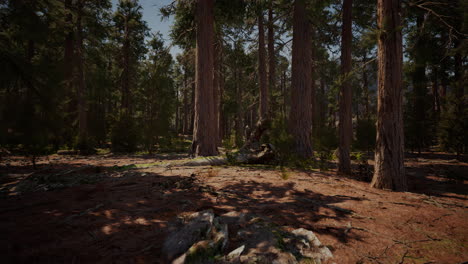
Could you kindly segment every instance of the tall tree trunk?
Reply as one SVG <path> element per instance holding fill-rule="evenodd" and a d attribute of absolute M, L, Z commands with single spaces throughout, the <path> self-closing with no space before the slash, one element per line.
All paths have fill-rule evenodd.
<path fill-rule="evenodd" d="M 365 117 L 368 122 L 370 119 L 370 109 L 369 92 L 369 88 L 367 72 L 367 67 L 364 67 L 362 70 L 363 88 L 365 103 Z M 366 63 L 367 57 L 366 59 L 366 55 L 364 55 L 363 58 L 363 63 Z"/>
<path fill-rule="evenodd" d="M 236 95 L 236 103 L 237 105 L 235 125 L 235 136 L 236 146 L 240 148 L 243 144 L 243 131 L 244 125 L 242 111 L 242 102 L 243 92 L 242 85 L 240 85 L 240 76 L 237 64 L 237 61 L 236 64 L 234 71 L 234 75 Z"/>
<path fill-rule="evenodd" d="M 432 81 L 432 85 L 433 103 L 433 110 L 435 115 L 437 115 L 440 111 L 439 89 L 438 78 L 438 71 L 435 65 L 433 68 Z"/>
<path fill-rule="evenodd" d="M 268 84 L 269 90 L 271 93 L 275 90 L 276 84 L 276 65 L 274 36 L 274 32 L 273 9 L 273 0 L 269 0 L 268 21 L 268 45 L 267 43 L 268 49 Z"/>
<path fill-rule="evenodd" d="M 184 78 L 183 97 L 183 108 L 184 106 L 183 113 L 184 117 L 183 118 L 183 134 L 186 135 L 189 133 L 189 110 L 188 93 L 189 87 L 187 70 L 187 66 L 185 64 L 184 67 Z"/>
<path fill-rule="evenodd" d="M 221 61 L 220 62 L 221 57 L 220 52 L 221 54 L 221 46 L 222 42 L 218 41 L 219 37 L 217 34 L 214 44 L 213 42 L 214 50 L 216 55 L 214 59 L 214 72 L 213 76 L 214 98 L 214 106 L 215 116 L 214 120 L 217 132 L 214 139 L 217 147 L 221 146 L 221 142 L 219 137 L 220 125 L 220 106 L 221 102 L 220 89 L 221 77 L 220 73 Z M 219 34 L 221 33 L 216 33 Z"/>
<path fill-rule="evenodd" d="M 289 119 L 289 131 L 294 140 L 292 148 L 297 155 L 303 158 L 308 158 L 313 156 L 311 141 L 312 118 L 311 107 L 311 84 L 312 80 L 311 75 L 312 68 L 311 61 L 311 24 L 307 16 L 305 0 L 296 0 L 294 3 L 293 26 L 292 63 L 291 107 Z"/>
<path fill-rule="evenodd" d="M 190 131 L 192 131 L 192 137 L 193 135 L 195 119 L 195 91 L 196 89 L 195 80 L 192 80 L 191 85 L 191 114 L 190 127 Z"/>
<path fill-rule="evenodd" d="M 125 17 L 125 29 L 124 33 L 123 56 L 123 65 L 122 80 L 121 111 L 125 114 L 129 114 L 130 110 L 130 92 L 129 88 L 130 84 L 130 43 L 129 36 L 130 34 L 128 24 L 128 19 L 129 18 Z"/>
<path fill-rule="evenodd" d="M 424 46 L 427 39 L 426 35 L 423 28 L 424 18 L 424 13 L 420 12 L 417 18 L 417 27 L 419 34 L 418 38 L 415 44 L 414 50 L 414 61 L 415 65 L 414 70 L 412 73 L 413 88 L 414 98 L 415 120 L 414 120 L 416 128 L 415 130 L 417 134 L 416 140 L 417 142 L 418 153 L 421 153 L 422 148 L 425 146 L 425 130 L 427 129 L 425 125 L 426 123 L 426 100 L 427 96 L 426 77 L 426 58 L 424 50 Z"/>
<path fill-rule="evenodd" d="M 375 170 L 371 186 L 375 188 L 382 188 L 404 191 L 408 189 L 407 184 L 407 180 L 404 169 L 404 142 L 402 101 L 403 97 L 402 88 L 402 44 L 401 21 L 401 0 L 378 0 L 378 6 L 377 11 L 380 34 L 378 40 L 378 88 L 377 129 L 377 136 L 375 156 Z"/>
<path fill-rule="evenodd" d="M 258 16 L 259 43 L 258 50 L 258 69 L 259 73 L 260 95 L 259 114 L 260 120 L 267 118 L 268 112 L 268 98 L 269 100 L 268 89 L 266 71 L 265 40 L 264 23 L 263 14 L 263 10 L 260 10 Z"/>
<path fill-rule="evenodd" d="M 86 94 L 87 90 L 86 85 L 84 69 L 83 40 L 82 18 L 83 6 L 83 0 L 78 1 L 77 13 L 77 17 L 76 44 L 77 49 L 76 51 L 77 73 L 77 90 L 78 112 L 79 133 L 78 136 L 78 146 L 81 151 L 87 151 L 89 147 L 88 145 L 87 124 L 87 105 Z"/>
<path fill-rule="evenodd" d="M 339 100 L 339 153 L 338 172 L 344 174 L 351 174 L 350 147 L 353 133 L 352 128 L 352 90 L 350 79 L 351 66 L 352 60 L 351 56 L 352 28 L 352 0 L 343 0 L 342 29 L 341 58 L 341 75 L 342 81 Z"/>
<path fill-rule="evenodd" d="M 219 95 L 218 114 L 218 119 L 217 121 L 219 133 L 218 138 L 218 146 L 221 146 L 224 135 L 224 127 L 222 105 L 222 100 L 224 92 L 225 74 L 224 76 L 223 65 L 223 42 L 221 36 L 218 38 L 219 58 L 219 64 L 218 68 L 219 72 Z"/>
<path fill-rule="evenodd" d="M 67 12 L 66 19 L 65 18 L 68 32 L 65 37 L 64 46 L 64 79 L 65 93 L 67 101 L 68 101 L 65 106 L 66 117 L 65 118 L 65 123 L 72 124 L 74 120 L 75 104 L 75 95 L 73 87 L 74 56 L 74 32 L 75 26 L 73 22 L 72 9 L 72 0 L 65 0 L 65 7 Z M 68 143 L 72 142 L 73 134 L 73 129 L 70 127 L 65 134 L 65 141 Z"/>
<path fill-rule="evenodd" d="M 196 10 L 197 25 L 196 42 L 196 78 L 195 101 L 195 113 L 194 132 L 192 146 L 192 153 L 196 156 L 211 156 L 217 154 L 216 139 L 218 133 L 217 130 L 216 121 L 213 82 L 213 70 L 214 66 L 213 59 L 213 46 L 214 26 L 213 22 L 214 10 L 213 11 L 214 0 L 198 0 Z"/>

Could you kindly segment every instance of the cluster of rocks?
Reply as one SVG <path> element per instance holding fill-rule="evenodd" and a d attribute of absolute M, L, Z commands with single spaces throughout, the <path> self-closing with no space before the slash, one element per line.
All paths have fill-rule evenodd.
<path fill-rule="evenodd" d="M 283 264 L 306 263 L 329 263 L 333 256 L 330 250 L 320 242 L 313 232 L 302 228 L 296 229 L 274 225 L 268 218 L 233 211 L 216 217 L 212 210 L 206 210 L 184 217 L 180 217 L 173 226 L 174 230 L 166 238 L 162 251 L 167 262 L 174 264 L 199 263 L 270 263 Z"/>

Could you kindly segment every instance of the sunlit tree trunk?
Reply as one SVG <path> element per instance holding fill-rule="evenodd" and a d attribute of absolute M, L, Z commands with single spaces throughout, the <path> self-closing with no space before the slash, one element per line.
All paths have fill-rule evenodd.
<path fill-rule="evenodd" d="M 213 45 L 214 27 L 213 20 L 214 12 L 213 8 L 214 0 L 198 0 L 196 10 L 197 27 L 196 40 L 196 80 L 195 99 L 194 132 L 192 146 L 192 153 L 196 156 L 211 156 L 217 154 L 216 140 L 217 134 L 213 83 Z"/>
<path fill-rule="evenodd" d="M 339 153 L 338 172 L 344 174 L 351 174 L 350 149 L 353 133 L 352 128 L 352 90 L 350 79 L 351 65 L 352 61 L 351 54 L 352 28 L 352 0 L 343 0 L 342 29 L 341 58 L 341 75 L 342 81 L 339 99 Z"/>
<path fill-rule="evenodd" d="M 311 141 L 312 118 L 311 103 L 311 85 L 312 80 L 311 75 L 312 68 L 311 59 L 311 24 L 307 16 L 305 0 L 296 0 L 294 3 L 293 26 L 292 61 L 292 75 L 291 98 L 291 107 L 289 119 L 289 131 L 293 138 L 293 144 L 292 149 L 299 157 L 308 158 L 313 156 Z"/>
<path fill-rule="evenodd" d="M 377 10 L 379 31 L 378 44 L 378 97 L 377 120 L 377 136 L 375 156 L 375 170 L 371 186 L 375 188 L 387 189 L 391 189 L 399 191 L 405 191 L 408 189 L 404 166 L 404 142 L 402 101 L 403 97 L 402 90 L 402 44 L 401 21 L 401 0 L 378 0 L 378 6 Z"/>

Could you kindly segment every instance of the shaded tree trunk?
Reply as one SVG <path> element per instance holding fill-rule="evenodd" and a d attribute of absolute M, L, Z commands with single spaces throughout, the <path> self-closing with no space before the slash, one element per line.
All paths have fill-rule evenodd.
<path fill-rule="evenodd" d="M 213 82 L 213 72 L 214 68 L 213 57 L 213 46 L 214 26 L 213 22 L 214 12 L 213 8 L 214 0 L 198 0 L 196 10 L 197 27 L 196 40 L 196 80 L 195 99 L 194 132 L 192 146 L 192 153 L 196 156 L 211 156 L 217 154 L 216 139 L 218 132 L 217 133 Z"/>
<path fill-rule="evenodd" d="M 87 129 L 88 131 L 87 116 L 87 103 L 86 94 L 87 90 L 86 85 L 84 69 L 83 46 L 83 35 L 82 22 L 83 2 L 82 0 L 78 2 L 77 13 L 76 48 L 77 75 L 77 90 L 78 112 L 78 122 L 79 126 L 78 141 L 78 148 L 82 151 L 87 151 L 89 147 L 88 144 L 88 136 Z"/>
<path fill-rule="evenodd" d="M 415 67 L 412 76 L 413 85 L 414 93 L 414 98 L 415 120 L 413 120 L 416 129 L 415 130 L 417 134 L 416 141 L 419 155 L 423 147 L 425 147 L 425 132 L 427 128 L 425 124 L 426 124 L 426 111 L 428 107 L 426 107 L 427 89 L 426 84 L 426 59 L 424 50 L 427 40 L 426 35 L 423 31 L 424 15 L 421 11 L 417 18 L 417 28 L 420 33 L 417 40 L 415 44 L 414 59 Z"/>
<path fill-rule="evenodd" d="M 239 71 L 237 68 L 237 63 L 234 70 L 235 89 L 236 91 L 236 101 L 237 107 L 236 111 L 235 130 L 235 137 L 236 145 L 237 147 L 241 147 L 243 143 L 243 131 L 244 125 L 242 111 L 242 102 L 243 92 L 242 85 L 239 85 L 240 80 Z"/>
<path fill-rule="evenodd" d="M 366 67 L 364 67 L 362 73 L 363 84 L 363 88 L 365 103 L 365 116 L 366 120 L 370 121 L 370 110 L 369 91 L 369 87 L 368 80 L 367 71 Z M 366 59 L 366 55 L 364 55 L 363 58 L 363 63 L 366 63 L 367 57 Z"/>
<path fill-rule="evenodd" d="M 130 42 L 129 38 L 130 34 L 129 30 L 128 19 L 129 18 L 125 17 L 125 29 L 124 33 L 123 56 L 123 64 L 122 81 L 121 79 L 122 84 L 121 93 L 122 93 L 121 98 L 121 111 L 125 114 L 129 114 L 130 109 L 130 88 L 129 90 L 130 82 Z"/>
<path fill-rule="evenodd" d="M 188 78 L 187 67 L 188 66 L 184 65 L 184 78 L 183 97 L 183 108 L 184 106 L 183 113 L 184 117 L 183 118 L 183 134 L 186 135 L 189 133 L 189 125 L 190 127 L 189 120 L 189 102 L 188 95 L 189 85 Z"/>
<path fill-rule="evenodd" d="M 192 80 L 191 85 L 191 114 L 190 127 L 190 131 L 192 131 L 192 137 L 193 135 L 194 128 L 195 114 L 195 91 L 196 89 L 195 80 Z"/>
<path fill-rule="evenodd" d="M 293 26 L 292 61 L 292 75 L 291 98 L 291 108 L 289 118 L 289 131 L 293 138 L 293 144 L 292 149 L 299 157 L 308 158 L 313 156 L 311 141 L 312 118 L 311 107 L 311 85 L 312 80 L 311 75 L 312 68 L 311 61 L 311 24 L 307 16 L 306 5 L 304 0 L 296 0 L 294 3 Z"/>
<path fill-rule="evenodd" d="M 65 94 L 68 101 L 65 107 L 66 115 L 65 122 L 69 124 L 73 124 L 74 120 L 75 105 L 76 99 L 73 87 L 74 56 L 74 32 L 75 26 L 73 22 L 72 7 L 72 0 L 66 0 L 65 3 L 66 12 L 68 12 L 65 19 L 67 27 L 68 32 L 66 34 L 64 44 L 64 72 Z M 72 142 L 73 135 L 72 128 L 66 130 L 65 135 L 65 139 L 67 143 Z"/>
<path fill-rule="evenodd" d="M 338 172 L 344 174 L 351 174 L 350 147 L 353 133 L 352 128 L 352 90 L 350 79 L 351 65 L 352 61 L 351 54 L 352 28 L 352 0 L 344 0 L 343 3 L 342 27 L 341 60 L 341 75 L 342 81 L 339 100 L 339 153 Z"/>
<path fill-rule="evenodd" d="M 434 65 L 433 69 L 432 80 L 432 84 L 433 102 L 433 110 L 436 115 L 440 112 L 440 103 L 439 96 L 438 72 L 436 67 Z"/>
<path fill-rule="evenodd" d="M 407 184 L 407 180 L 404 169 L 404 145 L 403 122 L 402 100 L 403 96 L 402 89 L 402 52 L 401 13 L 401 0 L 378 0 L 378 6 L 377 11 L 380 34 L 378 40 L 378 94 L 377 125 L 377 136 L 375 156 L 375 170 L 371 184 L 373 188 L 390 189 L 401 191 L 405 191 L 408 189 Z"/>
<path fill-rule="evenodd" d="M 217 136 L 212 140 L 215 140 L 217 147 L 221 146 L 221 140 L 219 131 L 221 131 L 220 123 L 221 113 L 221 82 L 222 84 L 221 77 L 221 70 L 220 70 L 222 62 L 221 59 L 222 58 L 221 53 L 221 49 L 222 41 L 219 41 L 220 36 L 218 34 L 214 43 L 214 50 L 216 55 L 214 59 L 214 74 L 213 78 L 214 94 L 215 119 L 215 125 L 218 132 L 215 136 Z"/>
<path fill-rule="evenodd" d="M 268 72 L 268 87 L 270 92 L 274 92 L 276 85 L 276 65 L 274 39 L 274 32 L 273 9 L 273 2 L 274 1 L 270 0 L 269 4 L 268 17 Z"/>
<path fill-rule="evenodd" d="M 219 92 L 219 102 L 217 108 L 218 106 L 218 118 L 217 122 L 219 134 L 218 137 L 218 146 L 221 146 L 224 135 L 224 129 L 223 114 L 222 109 L 223 109 L 222 105 L 222 100 L 224 92 L 224 85 L 225 81 L 224 79 L 225 77 L 223 69 L 223 43 L 221 37 L 218 39 L 219 57 L 219 68 L 218 66 L 219 74 L 219 88 L 218 86 Z"/>
<path fill-rule="evenodd" d="M 258 59 L 258 66 L 259 76 L 260 92 L 259 115 L 260 119 L 266 119 L 268 114 L 268 98 L 269 100 L 268 89 L 266 71 L 266 62 L 265 39 L 264 24 L 263 13 L 261 10 L 258 15 L 258 24 L 259 36 Z"/>

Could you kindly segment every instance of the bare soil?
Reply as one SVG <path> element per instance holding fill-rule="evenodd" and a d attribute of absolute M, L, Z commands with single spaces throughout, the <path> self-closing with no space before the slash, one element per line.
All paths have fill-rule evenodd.
<path fill-rule="evenodd" d="M 358 175 L 346 177 L 337 175 L 335 169 L 324 171 L 281 170 L 267 166 L 178 166 L 172 160 L 188 158 L 183 155 L 150 156 L 128 155 L 61 156 L 55 155 L 38 158 L 36 171 L 28 158 L 16 156 L 4 157 L 0 162 L 0 254 L 3 263 L 161 263 L 161 247 L 176 216 L 212 208 L 217 215 L 234 210 L 266 216 L 279 225 L 312 230 L 333 253 L 335 263 L 462 263 L 468 261 L 468 203 L 467 199 L 468 163 L 459 161 L 453 156 L 443 153 L 424 153 L 420 156 L 408 155 L 406 166 L 411 191 L 403 193 L 370 188 L 366 178 Z M 229 250 L 237 245 L 231 243 Z"/>

